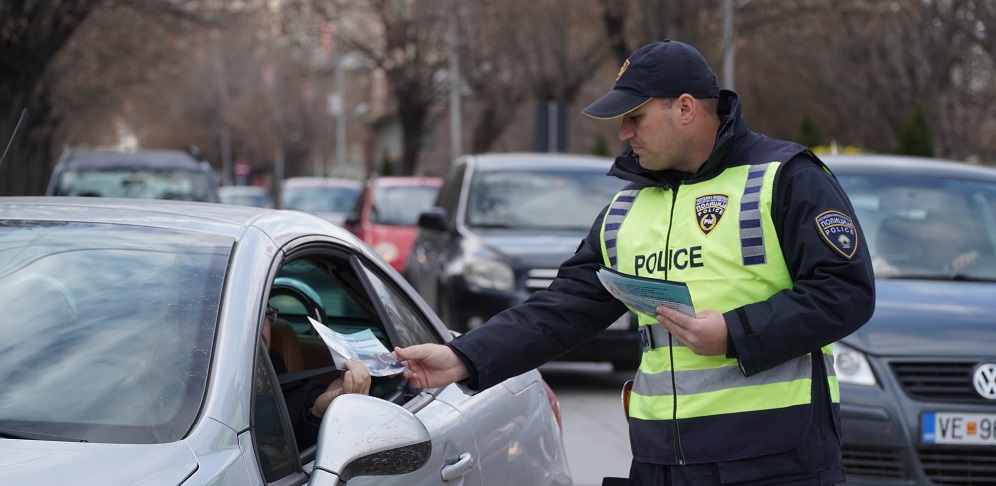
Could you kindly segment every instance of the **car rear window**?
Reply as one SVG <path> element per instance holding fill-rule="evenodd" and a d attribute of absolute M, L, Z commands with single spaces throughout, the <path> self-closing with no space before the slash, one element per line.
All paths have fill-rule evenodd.
<path fill-rule="evenodd" d="M 204 393 L 226 267 L 233 242 L 225 237 L 135 226 L 6 220 L 0 226 L 0 308 L 4 309 L 0 332 L 0 429 L 52 435 L 91 442 L 132 443 L 158 443 L 179 440 L 190 429 L 199 410 Z"/>
<path fill-rule="evenodd" d="M 598 214 L 624 185 L 625 181 L 605 175 L 605 169 L 600 168 L 584 171 L 565 169 L 545 171 L 511 171 L 479 172 L 474 175 L 469 188 L 466 221 L 467 226 L 478 227 L 524 229 L 588 230 Z"/>
<path fill-rule="evenodd" d="M 404 226 L 415 226 L 421 212 L 431 207 L 439 188 L 435 186 L 384 186 L 376 189 L 373 194 L 370 217 L 372 223 L 387 225 Z"/>
<path fill-rule="evenodd" d="M 880 278 L 929 279 L 969 279 L 996 280 L 996 183 L 934 176 L 869 174 L 863 175 L 837 175 L 853 205 L 873 260 L 876 276 Z"/>
<path fill-rule="evenodd" d="M 72 170 L 64 171 L 59 178 L 55 196 L 84 196 L 184 200 L 206 202 L 217 202 L 210 176 L 204 172 L 199 171 L 178 169 L 162 170 L 139 169 L 89 170 Z"/>

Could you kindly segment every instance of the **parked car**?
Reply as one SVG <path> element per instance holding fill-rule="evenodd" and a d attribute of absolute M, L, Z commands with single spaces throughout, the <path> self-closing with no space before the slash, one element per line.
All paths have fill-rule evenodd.
<path fill-rule="evenodd" d="M 146 149 L 133 151 L 79 150 L 67 149 L 61 156 L 51 176 L 46 192 L 47 196 L 88 196 L 157 199 L 171 199 L 208 202 L 218 202 L 218 181 L 210 164 L 193 156 L 186 151 L 161 149 Z"/>
<path fill-rule="evenodd" d="M 309 376 L 320 381 L 333 363 L 328 350 L 305 316 L 341 333 L 369 332 L 388 349 L 427 342 L 446 343 L 452 336 L 424 302 L 387 263 L 347 231 L 313 215 L 300 212 L 191 202 L 77 198 L 0 198 L 0 304 L 4 317 L 0 330 L 0 484 L 146 484 L 201 485 L 205 484 L 358 485 L 436 485 L 450 480 L 464 484 L 571 485 L 560 428 L 557 399 L 535 370 L 473 395 L 454 385 L 433 389 L 413 389 L 398 375 L 373 378 L 370 396 L 346 395 L 335 399 L 324 417 L 317 445 L 298 451 L 280 384 Z M 269 343 L 284 355 L 289 374 L 276 375 L 261 336 L 268 304 L 288 326 L 273 324 Z"/>
<path fill-rule="evenodd" d="M 226 204 L 241 205 L 266 208 L 273 208 L 274 204 L 273 199 L 268 189 L 264 186 L 248 185 L 231 185 L 219 187 L 219 199 L 221 203 Z"/>
<path fill-rule="evenodd" d="M 361 190 L 362 186 L 358 180 L 342 178 L 320 177 L 292 177 L 284 180 L 281 185 L 280 208 L 299 210 L 315 214 L 338 225 L 342 225 L 352 209 Z"/>
<path fill-rule="evenodd" d="M 403 271 L 406 259 L 411 249 L 412 243 L 417 232 L 417 219 L 422 211 L 431 207 L 441 183 L 441 178 L 429 177 L 388 176 L 371 178 L 366 182 L 353 211 L 346 220 L 345 226 L 371 247 L 399 271 Z"/>
<path fill-rule="evenodd" d="M 447 172 L 433 207 L 420 215 L 418 232 L 404 272 L 405 276 L 452 330 L 463 332 L 479 326 L 501 311 L 522 302 L 532 293 L 547 287 L 556 276 L 560 264 L 573 254 L 600 212 L 624 185 L 624 181 L 606 175 L 613 161 L 605 157 L 544 153 L 470 155 L 458 158 Z M 609 361 L 621 369 L 635 369 L 641 356 L 635 314 L 628 313 L 599 335 L 561 358 L 568 361 Z"/>
<path fill-rule="evenodd" d="M 894 156 L 837 156 L 824 158 L 850 198 L 863 231 L 863 237 L 875 263 L 877 307 L 869 323 L 835 345 L 835 369 L 840 385 L 844 467 L 850 485 L 996 485 L 996 257 L 996 169 L 955 162 Z"/>

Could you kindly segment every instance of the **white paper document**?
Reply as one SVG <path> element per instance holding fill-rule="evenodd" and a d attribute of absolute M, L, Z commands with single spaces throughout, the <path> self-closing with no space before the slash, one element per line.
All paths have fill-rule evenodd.
<path fill-rule="evenodd" d="M 661 306 L 666 306 L 680 311 L 690 316 L 695 316 L 695 311 L 688 288 L 685 283 L 627 275 L 603 266 L 596 272 L 599 279 L 603 285 L 612 295 L 632 309 L 638 312 L 652 316 L 657 316 L 656 307 Z"/>
<path fill-rule="evenodd" d="M 311 323 L 328 347 L 333 358 L 336 369 L 345 370 L 345 362 L 350 359 L 357 359 L 365 365 L 372 376 L 388 376 L 397 374 L 407 370 L 385 347 L 376 337 L 370 329 L 350 334 L 342 334 L 309 317 Z"/>

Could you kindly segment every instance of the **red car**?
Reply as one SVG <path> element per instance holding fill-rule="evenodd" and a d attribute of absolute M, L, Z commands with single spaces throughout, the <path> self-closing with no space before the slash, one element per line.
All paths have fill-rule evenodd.
<path fill-rule="evenodd" d="M 441 183 L 441 179 L 434 177 L 394 176 L 385 176 L 368 179 L 357 201 L 356 207 L 344 225 L 371 247 L 396 269 L 402 271 L 417 231 L 417 221 L 420 213 L 432 206 Z"/>

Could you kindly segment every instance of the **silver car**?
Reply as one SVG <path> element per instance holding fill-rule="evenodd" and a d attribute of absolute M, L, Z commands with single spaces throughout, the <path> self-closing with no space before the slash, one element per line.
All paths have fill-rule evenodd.
<path fill-rule="evenodd" d="M 450 340 L 450 333 L 394 269 L 344 229 L 307 213 L 192 202 L 69 197 L 65 198 L 0 198 L 0 450 L 0 484 L 341 485 L 387 484 L 572 485 L 561 436 L 558 401 L 535 370 L 480 393 L 470 393 L 456 385 L 435 389 L 412 389 L 398 376 L 374 377 L 370 394 L 336 397 L 322 420 L 316 443 L 299 450 L 280 384 L 303 379 L 320 381 L 335 373 L 327 346 L 308 324 L 309 317 L 340 333 L 368 332 L 387 348 Z M 285 357 L 287 372 L 278 374 L 260 337 L 269 306 L 279 312 L 269 343 Z"/>

